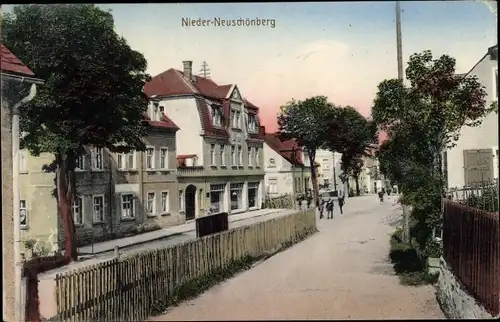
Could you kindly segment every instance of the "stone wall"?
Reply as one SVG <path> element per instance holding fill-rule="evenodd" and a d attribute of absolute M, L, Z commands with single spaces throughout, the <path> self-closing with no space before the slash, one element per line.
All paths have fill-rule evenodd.
<path fill-rule="evenodd" d="M 466 291 L 459 281 L 452 272 L 443 258 L 441 258 L 440 261 L 439 277 L 437 285 L 437 298 L 445 315 L 450 319 L 492 319 L 493 317 L 487 312 L 483 306 L 479 303 L 470 295 Z"/>

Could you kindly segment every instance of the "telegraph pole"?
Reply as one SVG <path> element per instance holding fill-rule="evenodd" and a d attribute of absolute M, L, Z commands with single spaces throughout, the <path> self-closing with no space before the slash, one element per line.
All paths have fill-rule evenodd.
<path fill-rule="evenodd" d="M 401 18 L 401 12 L 400 1 L 396 1 L 396 30 L 397 52 L 397 56 L 398 78 L 399 80 L 404 81 L 403 69 L 402 46 Z M 409 236 L 409 211 L 403 204 L 404 233 L 403 236 L 403 241 L 408 244 L 410 239 Z M 402 104 L 402 102 L 399 103 Z M 384 184 L 385 186 L 385 181 Z"/>
<path fill-rule="evenodd" d="M 206 61 L 203 61 L 201 65 L 201 67 L 200 71 L 198 75 L 203 77 L 206 78 L 210 78 L 210 70 Z"/>

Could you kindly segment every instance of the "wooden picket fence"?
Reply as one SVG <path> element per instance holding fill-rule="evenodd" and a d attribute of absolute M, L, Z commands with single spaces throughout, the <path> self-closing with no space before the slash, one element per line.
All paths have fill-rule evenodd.
<path fill-rule="evenodd" d="M 173 295 L 173 291 L 188 281 L 208 275 L 216 270 L 226 268 L 233 263 L 249 256 L 255 258 L 274 250 L 286 243 L 293 243 L 306 234 L 313 232 L 316 228 L 314 209 L 249 225 L 166 248 L 137 253 L 130 256 L 63 273 L 56 275 L 55 298 L 58 314 L 50 320 L 61 321 L 142 321 L 150 316 L 153 304 L 157 300 L 165 300 Z"/>

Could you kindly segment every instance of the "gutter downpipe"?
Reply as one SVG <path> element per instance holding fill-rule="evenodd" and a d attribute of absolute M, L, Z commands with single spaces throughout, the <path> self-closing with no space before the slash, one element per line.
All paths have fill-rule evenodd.
<path fill-rule="evenodd" d="M 19 108 L 20 106 L 29 102 L 35 97 L 37 92 L 35 83 L 33 83 L 30 89 L 30 93 L 20 101 L 13 106 L 12 111 L 12 143 L 13 185 L 13 207 L 14 241 L 14 258 L 15 280 L 15 288 L 16 292 L 15 296 L 16 320 L 20 322 L 24 320 L 24 309 L 22 291 L 22 272 L 23 268 L 21 254 L 21 238 L 20 215 L 20 180 L 19 176 L 20 168 L 19 156 L 20 144 L 20 124 Z M 15 77 L 20 83 L 24 82 L 25 78 L 19 79 Z"/>

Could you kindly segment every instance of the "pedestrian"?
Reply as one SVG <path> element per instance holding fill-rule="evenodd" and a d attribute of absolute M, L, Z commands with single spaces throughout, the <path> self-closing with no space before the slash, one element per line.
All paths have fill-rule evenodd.
<path fill-rule="evenodd" d="M 323 215 L 323 213 L 325 209 L 325 205 L 326 203 L 324 199 L 322 197 L 321 200 L 319 207 L 320 214 L 320 218 L 321 220 L 324 216 Z"/>
<path fill-rule="evenodd" d="M 381 189 L 378 193 L 378 197 L 379 197 L 381 204 L 383 201 L 384 197 L 384 193 Z"/>
<path fill-rule="evenodd" d="M 340 208 L 340 213 L 343 214 L 344 197 L 344 195 L 342 194 L 340 194 L 338 198 L 339 210 Z"/>
<path fill-rule="evenodd" d="M 333 219 L 333 213 L 334 205 L 333 200 L 334 199 L 330 198 L 326 205 L 327 213 L 327 219 Z"/>

